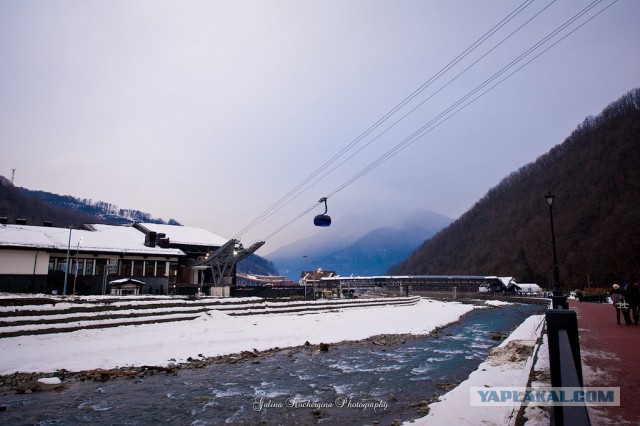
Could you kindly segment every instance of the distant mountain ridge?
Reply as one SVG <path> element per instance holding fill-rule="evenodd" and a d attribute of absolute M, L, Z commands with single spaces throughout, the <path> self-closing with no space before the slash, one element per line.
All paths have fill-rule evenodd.
<path fill-rule="evenodd" d="M 119 209 L 116 205 L 101 201 L 94 201 L 91 199 L 81 199 L 68 195 L 63 195 L 37 190 L 31 190 L 20 187 L 18 190 L 24 195 L 37 197 L 51 205 L 70 209 L 93 216 L 105 223 L 112 224 L 123 224 L 139 222 L 176 225 L 180 226 L 181 224 L 172 218 L 165 222 L 163 219 L 154 218 L 151 214 L 137 210 L 129 209 Z"/>
<path fill-rule="evenodd" d="M 640 176 L 640 89 L 634 89 L 607 107 L 596 117 L 588 117 L 567 139 L 533 162 L 513 173 L 493 188 L 466 213 L 419 248 L 405 261 L 391 269 L 392 273 L 496 275 L 515 276 L 519 282 L 536 282 L 547 286 L 551 280 L 552 254 L 549 208 L 543 196 L 550 190 L 555 196 L 553 211 L 560 279 L 565 288 L 585 287 L 588 281 L 594 286 L 608 287 L 614 282 L 638 280 L 640 275 Z"/>
<path fill-rule="evenodd" d="M 346 217 L 335 220 L 331 227 L 323 230 L 315 235 L 279 249 L 267 256 L 276 266 L 281 273 L 294 280 L 298 279 L 301 271 L 319 268 L 336 271 L 340 276 L 359 275 L 364 276 L 385 274 L 388 268 L 404 259 L 423 242 L 450 223 L 451 219 L 445 216 L 425 210 L 404 216 L 377 217 L 373 222 L 367 222 L 366 218 L 359 216 Z M 386 226 L 379 226 L 380 222 Z"/>
<path fill-rule="evenodd" d="M 40 226 L 46 221 L 52 222 L 54 226 L 63 227 L 72 226 L 78 228 L 84 223 L 94 223 L 118 225 L 127 224 L 135 222 L 155 223 L 182 226 L 176 220 L 170 219 L 166 222 L 161 219 L 157 219 L 148 213 L 130 209 L 119 209 L 115 205 L 101 201 L 93 201 L 89 199 L 80 199 L 67 195 L 60 195 L 43 191 L 37 191 L 16 187 L 6 177 L 0 176 L 0 217 L 6 217 L 10 223 L 15 223 L 15 219 L 25 219 L 28 225 Z M 238 264 L 238 271 L 262 275 L 278 275 L 277 271 L 271 262 L 257 255 L 253 254 Z"/>
<path fill-rule="evenodd" d="M 23 219 L 27 221 L 27 224 L 37 226 L 41 225 L 46 221 L 51 222 L 55 226 L 65 227 L 69 226 L 78 227 L 85 223 L 106 223 L 105 221 L 92 215 L 74 210 L 67 207 L 53 205 L 43 201 L 40 197 L 22 192 L 19 188 L 15 187 L 9 180 L 4 177 L 0 176 L 0 217 L 6 218 L 10 223 L 14 223 L 18 219 Z"/>

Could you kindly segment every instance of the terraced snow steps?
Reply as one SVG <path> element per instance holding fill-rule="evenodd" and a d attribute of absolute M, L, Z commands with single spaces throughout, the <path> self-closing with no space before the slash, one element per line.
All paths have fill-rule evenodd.
<path fill-rule="evenodd" d="M 78 331 L 85 329 L 96 329 L 113 327 L 193 320 L 212 311 L 218 311 L 231 316 L 263 315 L 265 314 L 319 312 L 360 307 L 358 308 L 388 305 L 412 305 L 420 301 L 419 297 L 336 300 L 298 301 L 273 302 L 258 298 L 231 298 L 227 299 L 211 298 L 172 298 L 151 296 L 134 298 L 123 297 L 119 298 L 97 296 L 84 298 L 40 298 L 34 299 L 18 298 L 13 306 L 10 298 L 0 298 L 0 338 Z"/>

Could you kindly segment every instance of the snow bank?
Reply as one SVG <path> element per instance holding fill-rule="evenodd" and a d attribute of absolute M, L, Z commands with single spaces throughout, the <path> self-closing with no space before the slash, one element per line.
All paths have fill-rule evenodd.
<path fill-rule="evenodd" d="M 378 306 L 342 310 L 338 307 L 330 312 L 290 314 L 270 314 L 250 316 L 231 316 L 219 311 L 212 311 L 192 321 L 116 327 L 112 328 L 83 330 L 67 333 L 14 337 L 0 339 L 0 374 L 4 375 L 16 372 L 50 372 L 60 369 L 66 369 L 72 371 L 142 365 L 166 365 L 171 362 L 186 362 L 187 358 L 201 355 L 208 357 L 236 353 L 246 350 L 265 350 L 277 347 L 283 348 L 302 345 L 307 341 L 313 344 L 363 339 L 380 334 L 399 334 L 404 333 L 425 334 L 440 326 L 453 322 L 474 308 L 460 303 L 422 299 L 416 305 Z"/>
<path fill-rule="evenodd" d="M 470 406 L 470 387 L 502 387 L 511 386 L 526 387 L 532 362 L 532 354 L 536 341 L 542 332 L 541 324 L 544 319 L 544 315 L 535 315 L 526 319 L 510 336 L 491 352 L 488 358 L 463 382 L 459 386 L 442 396 L 439 401 L 430 405 L 430 410 L 428 415 L 412 422 L 417 425 L 427 424 L 440 425 L 473 425 L 482 424 L 499 425 L 508 424 L 517 414 L 519 406 L 506 407 L 486 406 Z"/>
<path fill-rule="evenodd" d="M 36 381 L 39 383 L 41 383 L 47 385 L 59 385 L 62 383 L 60 379 L 57 377 L 51 377 L 47 378 L 41 378 Z"/>
<path fill-rule="evenodd" d="M 485 303 L 486 305 L 493 306 L 501 306 L 510 305 L 513 303 L 504 301 L 496 300 L 486 300 Z"/>

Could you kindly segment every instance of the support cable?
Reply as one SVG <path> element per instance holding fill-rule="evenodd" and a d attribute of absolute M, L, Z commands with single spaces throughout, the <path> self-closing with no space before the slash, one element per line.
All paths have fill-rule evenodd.
<path fill-rule="evenodd" d="M 328 195 L 327 198 L 334 195 L 394 156 L 417 140 L 421 138 L 448 119 L 447 114 L 453 115 L 470 105 L 473 101 L 469 103 L 462 108 L 452 113 L 455 109 L 488 85 L 528 56 L 589 11 L 604 0 L 596 0 L 587 6 L 517 57 L 479 85 L 409 136 L 367 166 Z M 528 62 L 490 88 L 490 90 L 523 68 L 536 58 L 542 54 L 574 32 L 588 21 L 587 21 L 562 38 Z"/>
<path fill-rule="evenodd" d="M 518 72 L 542 55 L 574 33 L 616 3 L 619 0 L 614 0 L 609 4 L 556 41 L 510 73 L 483 91 L 491 83 L 531 54 L 590 11 L 604 0 L 595 0 L 527 50 L 475 88 L 468 93 L 412 134 L 339 186 L 326 196 L 327 199 L 338 193 L 394 156 L 441 125 Z M 267 236 L 264 241 L 274 236 L 315 208 L 316 204 L 297 216 Z"/>
<path fill-rule="evenodd" d="M 325 168 L 332 164 L 354 147 L 421 93 L 432 84 L 440 78 L 477 48 L 534 2 L 536 0 L 526 0 L 456 57 L 403 100 L 372 125 L 359 136 L 322 165 L 310 175 L 267 209 L 247 225 L 235 234 L 234 238 L 254 228 L 287 204 L 309 188 L 308 185 L 305 189 L 305 185 L 325 170 Z M 417 109 L 417 106 L 391 126 L 392 127 Z M 326 174 L 316 181 L 320 180 L 326 176 Z M 366 146 L 370 145 L 373 141 L 370 141 Z M 357 152 L 362 151 L 361 147 Z M 420 105 L 424 104 L 424 100 Z M 378 139 L 378 135 L 374 140 Z"/>

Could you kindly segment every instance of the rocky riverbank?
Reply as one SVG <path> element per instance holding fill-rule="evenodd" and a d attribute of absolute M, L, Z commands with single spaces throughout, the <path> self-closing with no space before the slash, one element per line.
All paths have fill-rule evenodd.
<path fill-rule="evenodd" d="M 299 346 L 284 348 L 275 347 L 271 349 L 260 351 L 256 349 L 231 354 L 209 357 L 199 354 L 187 358 L 185 362 L 179 362 L 174 359 L 169 359 L 167 364 L 162 366 L 150 365 L 117 367 L 108 369 L 97 369 L 74 371 L 63 369 L 51 372 L 17 372 L 8 375 L 0 376 L 0 393 L 6 394 L 12 392 L 22 393 L 46 390 L 42 386 L 38 386 L 38 380 L 45 378 L 59 378 L 63 385 L 74 382 L 119 380 L 123 379 L 138 380 L 150 375 L 163 374 L 170 374 L 177 375 L 182 369 L 191 370 L 200 369 L 213 364 L 260 363 L 262 359 L 284 352 L 291 356 L 300 351 L 324 352 L 339 345 L 366 345 L 376 348 L 404 344 L 411 340 L 431 336 L 438 337 L 445 327 L 462 321 L 465 314 L 456 321 L 437 327 L 427 334 L 382 334 L 359 340 L 312 344 L 308 342 Z M 486 308 L 495 308 L 477 300 L 465 300 L 466 304 L 481 305 Z M 491 337 L 495 340 L 504 340 L 504 335 L 496 334 Z"/>
<path fill-rule="evenodd" d="M 401 334 L 397 335 L 380 335 L 357 341 L 349 341 L 334 343 L 311 344 L 307 342 L 301 346 L 286 348 L 275 348 L 262 351 L 255 350 L 213 357 L 205 357 L 201 354 L 187 359 L 187 363 L 178 363 L 173 359 L 165 366 L 128 366 L 109 369 L 100 369 L 77 371 L 59 370 L 47 373 L 34 373 L 18 372 L 0 377 L 0 392 L 5 394 L 11 392 L 21 393 L 48 390 L 37 384 L 39 379 L 55 377 L 60 379 L 64 387 L 64 383 L 91 381 L 102 382 L 110 380 L 127 379 L 141 379 L 147 376 L 158 374 L 179 374 L 180 370 L 192 370 L 204 368 L 209 365 L 217 364 L 260 363 L 262 359 L 284 352 L 291 356 L 300 351 L 325 352 L 339 345 L 368 345 L 372 347 L 381 347 L 403 344 L 412 339 L 422 338 L 426 336 L 436 336 L 442 331 L 443 326 L 426 335 Z"/>

